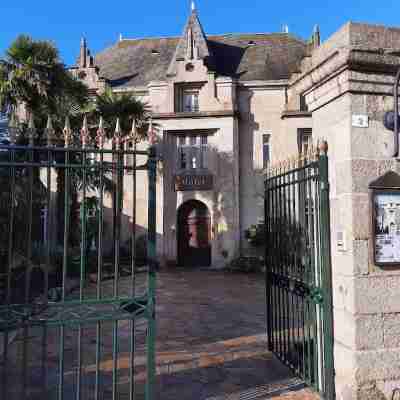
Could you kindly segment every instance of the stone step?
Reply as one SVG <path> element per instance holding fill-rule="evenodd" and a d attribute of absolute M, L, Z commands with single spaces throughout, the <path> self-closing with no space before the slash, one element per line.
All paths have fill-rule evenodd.
<path fill-rule="evenodd" d="M 205 400 L 264 400 L 268 399 L 307 400 L 319 400 L 320 398 L 309 390 L 305 388 L 304 382 L 298 378 L 294 377 L 292 378 L 282 379 L 275 382 L 257 386 L 241 391 L 232 393 L 209 397 Z"/>
<path fill-rule="evenodd" d="M 245 348 L 240 348 L 228 351 L 216 353 L 210 353 L 204 352 L 185 354 L 173 353 L 165 354 L 162 353 L 157 355 L 157 375 L 170 374 L 183 371 L 216 366 L 242 359 L 246 359 L 254 357 L 273 357 L 265 348 L 259 349 L 254 348 L 254 346 L 248 346 Z"/>
<path fill-rule="evenodd" d="M 179 350 L 163 351 L 156 346 L 156 371 L 157 375 L 172 374 L 180 371 L 184 371 L 215 366 L 241 359 L 246 359 L 254 357 L 273 358 L 272 354 L 267 349 L 267 345 L 265 335 L 251 336 L 225 340 L 220 342 L 200 344 L 191 346 L 190 350 Z M 145 354 L 141 353 L 135 354 L 135 381 L 144 381 L 146 378 L 146 368 L 147 358 Z M 130 353 L 126 352 L 120 352 L 118 358 L 118 364 L 120 368 L 129 368 L 130 358 Z M 112 361 L 100 362 L 100 370 L 107 373 L 112 371 Z M 85 369 L 86 372 L 95 372 L 96 368 L 95 365 L 88 365 Z"/>

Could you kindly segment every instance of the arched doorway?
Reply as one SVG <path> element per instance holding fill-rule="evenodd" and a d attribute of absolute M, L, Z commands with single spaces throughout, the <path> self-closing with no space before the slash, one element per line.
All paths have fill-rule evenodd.
<path fill-rule="evenodd" d="M 211 226 L 210 215 L 207 206 L 201 202 L 196 200 L 189 200 L 180 206 L 177 216 L 177 236 L 178 258 L 178 265 L 188 267 L 211 266 L 211 244 L 210 246 Z"/>

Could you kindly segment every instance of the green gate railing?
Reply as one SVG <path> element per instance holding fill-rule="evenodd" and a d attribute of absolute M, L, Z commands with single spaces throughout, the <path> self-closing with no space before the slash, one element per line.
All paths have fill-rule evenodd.
<path fill-rule="evenodd" d="M 334 382 L 332 299 L 330 248 L 329 192 L 327 144 L 324 143 L 316 149 L 303 156 L 279 164 L 269 170 L 265 184 L 266 261 L 266 285 L 268 340 L 269 348 L 307 384 L 321 393 L 326 400 L 335 399 Z"/>
<path fill-rule="evenodd" d="M 155 303 L 156 243 L 156 155 L 153 147 L 148 151 L 129 151 L 118 131 L 108 143 L 101 123 L 96 138 L 90 139 L 90 133 L 85 122 L 80 134 L 75 137 L 67 122 L 63 135 L 58 136 L 49 123 L 44 136 L 46 143 L 39 142 L 34 128 L 27 129 L 26 137 L 14 138 L 13 144 L 0 146 L 0 392 L 0 398 L 11 400 L 55 399 L 59 400 L 82 399 L 153 399 L 155 371 Z M 140 202 L 137 206 L 136 186 L 140 186 Z"/>

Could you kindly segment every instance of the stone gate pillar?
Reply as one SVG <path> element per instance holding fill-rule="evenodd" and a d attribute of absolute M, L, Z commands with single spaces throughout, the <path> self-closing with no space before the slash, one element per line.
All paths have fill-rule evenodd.
<path fill-rule="evenodd" d="M 336 376 L 336 392 L 338 400 L 400 399 L 400 265 L 389 268 L 375 265 L 373 254 L 372 209 L 369 184 L 390 170 L 400 174 L 400 160 L 393 157 L 393 132 L 386 130 L 382 122 L 385 111 L 393 108 L 392 90 L 395 72 L 400 65 L 400 58 L 392 53 L 400 48 L 400 29 L 349 23 L 337 32 L 321 46 L 313 51 L 312 56 L 303 61 L 302 72 L 291 79 L 291 92 L 304 94 L 313 122 L 313 136 L 326 138 L 329 144 L 330 170 L 331 226 L 334 314 L 334 352 Z"/>

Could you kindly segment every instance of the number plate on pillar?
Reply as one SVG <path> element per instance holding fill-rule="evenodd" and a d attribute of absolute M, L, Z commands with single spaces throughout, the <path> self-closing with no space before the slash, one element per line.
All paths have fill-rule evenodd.
<path fill-rule="evenodd" d="M 175 191 L 184 191 L 205 190 L 212 190 L 213 186 L 213 175 L 207 174 L 185 174 L 181 175 L 175 175 Z"/>

